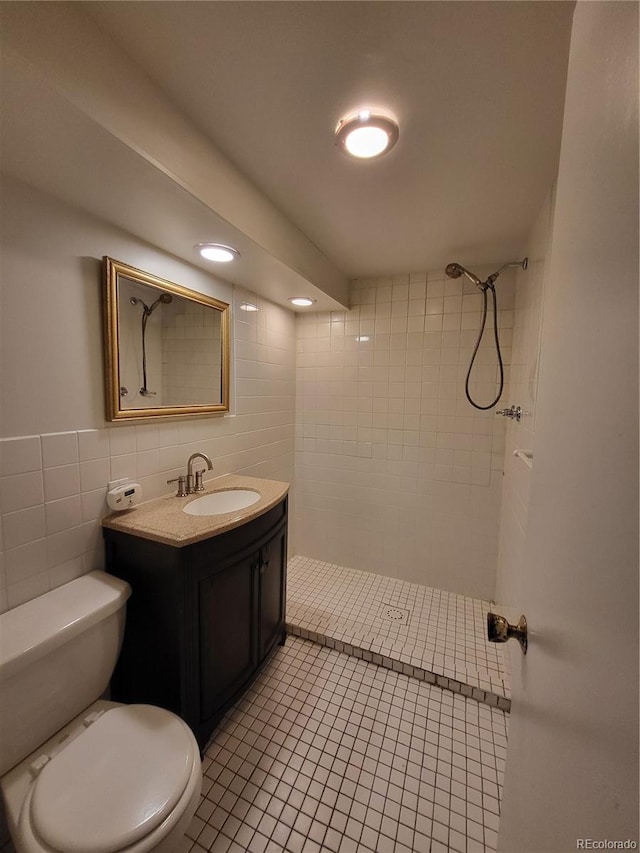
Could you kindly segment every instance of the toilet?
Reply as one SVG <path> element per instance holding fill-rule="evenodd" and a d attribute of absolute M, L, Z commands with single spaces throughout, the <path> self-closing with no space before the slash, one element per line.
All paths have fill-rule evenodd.
<path fill-rule="evenodd" d="M 198 806 L 202 781 L 199 747 L 188 725 L 171 712 L 151 705 L 124 705 L 103 699 L 121 647 L 127 600 L 131 591 L 127 583 L 97 570 L 0 615 L 0 786 L 10 833 L 17 853 L 170 853 L 177 848 Z"/>

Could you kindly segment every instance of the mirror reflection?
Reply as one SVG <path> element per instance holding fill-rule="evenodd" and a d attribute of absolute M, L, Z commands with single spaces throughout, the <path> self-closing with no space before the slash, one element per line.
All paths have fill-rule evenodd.
<path fill-rule="evenodd" d="M 109 420 L 160 416 L 199 415 L 228 410 L 228 304 L 135 269 L 106 257 L 106 323 L 107 407 Z"/>

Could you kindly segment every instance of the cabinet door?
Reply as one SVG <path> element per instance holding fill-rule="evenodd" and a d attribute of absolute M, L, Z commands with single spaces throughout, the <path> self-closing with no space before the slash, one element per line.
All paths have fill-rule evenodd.
<path fill-rule="evenodd" d="M 201 723 L 210 718 L 237 692 L 250 677 L 257 664 L 257 648 L 255 622 L 256 586 L 256 555 L 254 554 L 211 574 L 198 582 L 200 701 Z"/>
<path fill-rule="evenodd" d="M 260 550 L 259 575 L 259 614 L 258 625 L 259 660 L 262 661 L 278 640 L 283 641 L 285 629 L 285 617 L 287 530 L 285 526 L 268 542 Z"/>

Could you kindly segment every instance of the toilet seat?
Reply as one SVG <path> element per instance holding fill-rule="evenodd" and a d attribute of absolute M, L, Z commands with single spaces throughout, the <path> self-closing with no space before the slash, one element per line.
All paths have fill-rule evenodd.
<path fill-rule="evenodd" d="M 21 816 L 43 849 L 68 853 L 109 853 L 146 848 L 145 841 L 156 835 L 170 819 L 179 802 L 193 785 L 194 763 L 199 767 L 199 757 L 192 733 L 183 721 L 163 709 L 145 705 L 116 706 L 106 711 L 91 714 L 82 721 L 86 730 L 51 756 L 43 755 L 31 764 L 32 772 L 37 774 Z"/>

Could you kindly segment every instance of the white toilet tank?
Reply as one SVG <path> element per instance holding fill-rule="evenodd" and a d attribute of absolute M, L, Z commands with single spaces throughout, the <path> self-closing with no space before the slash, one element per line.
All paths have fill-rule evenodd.
<path fill-rule="evenodd" d="M 103 694 L 107 687 L 121 647 L 125 620 L 125 604 L 131 592 L 128 583 L 99 571 L 94 571 L 0 615 L 0 777 Z"/>

